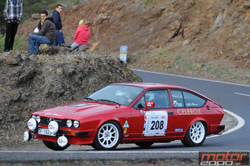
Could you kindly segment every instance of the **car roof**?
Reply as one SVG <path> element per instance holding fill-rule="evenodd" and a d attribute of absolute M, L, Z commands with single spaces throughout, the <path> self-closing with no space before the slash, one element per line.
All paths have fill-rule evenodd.
<path fill-rule="evenodd" d="M 124 85 L 135 86 L 142 87 L 146 89 L 157 88 L 155 89 L 159 88 L 159 89 L 163 88 L 178 89 L 185 90 L 195 93 L 195 94 L 207 99 L 211 101 L 216 102 L 214 101 L 208 97 L 202 94 L 191 89 L 180 86 L 166 84 L 156 83 L 143 83 L 137 82 L 139 83 L 115 83 L 111 85 Z"/>
<path fill-rule="evenodd" d="M 146 89 L 151 88 L 173 88 L 182 89 L 191 90 L 189 89 L 184 87 L 173 85 L 166 84 L 156 83 L 143 83 L 137 82 L 139 83 L 114 83 L 116 84 L 125 85 L 136 86 L 146 88 Z"/>

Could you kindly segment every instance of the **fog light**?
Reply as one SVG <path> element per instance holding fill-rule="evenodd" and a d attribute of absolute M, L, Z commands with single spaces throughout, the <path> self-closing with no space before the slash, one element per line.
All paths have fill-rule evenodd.
<path fill-rule="evenodd" d="M 29 129 L 32 131 L 34 131 L 37 127 L 37 122 L 34 118 L 30 118 L 27 124 Z"/>
<path fill-rule="evenodd" d="M 48 128 L 51 133 L 55 133 L 59 130 L 59 126 L 57 122 L 55 121 L 51 121 L 48 126 Z"/>
<path fill-rule="evenodd" d="M 68 143 L 68 139 L 64 136 L 60 136 L 57 141 L 58 145 L 62 147 L 65 147 Z"/>
<path fill-rule="evenodd" d="M 29 141 L 31 138 L 32 137 L 30 132 L 29 131 L 25 131 L 23 137 L 24 141 Z"/>

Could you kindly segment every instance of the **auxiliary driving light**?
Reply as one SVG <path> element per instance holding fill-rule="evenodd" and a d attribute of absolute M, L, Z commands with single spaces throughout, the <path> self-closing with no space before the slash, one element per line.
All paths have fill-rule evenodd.
<path fill-rule="evenodd" d="M 58 145 L 62 147 L 65 147 L 68 143 L 68 139 L 63 135 L 64 136 L 60 136 L 57 141 Z"/>
<path fill-rule="evenodd" d="M 29 131 L 25 131 L 23 137 L 24 141 L 29 141 L 31 138 L 32 137 L 30 132 Z"/>
<path fill-rule="evenodd" d="M 59 130 L 59 126 L 57 122 L 55 121 L 51 121 L 48 126 L 48 128 L 51 133 L 55 133 Z"/>
<path fill-rule="evenodd" d="M 29 129 L 32 131 L 34 131 L 37 127 L 37 121 L 33 118 L 31 118 L 29 119 L 27 124 Z"/>

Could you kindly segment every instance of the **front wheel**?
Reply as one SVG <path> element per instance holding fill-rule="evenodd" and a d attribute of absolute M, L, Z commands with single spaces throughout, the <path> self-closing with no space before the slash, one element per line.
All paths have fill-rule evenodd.
<path fill-rule="evenodd" d="M 67 149 L 70 145 L 71 144 L 67 144 L 67 145 L 63 147 L 59 146 L 57 142 L 47 141 L 43 140 L 44 145 L 50 149 L 58 151 Z"/>
<path fill-rule="evenodd" d="M 205 140 L 206 136 L 206 128 L 202 122 L 198 121 L 196 122 L 194 122 L 189 128 L 186 133 L 186 135 L 185 136 L 183 141 L 182 139 L 182 143 L 186 146 L 190 146 L 188 147 L 194 146 L 198 146 L 202 145 Z"/>
<path fill-rule="evenodd" d="M 93 143 L 92 146 L 94 149 L 99 150 L 112 150 L 116 148 L 120 142 L 121 140 L 122 135 L 121 133 L 121 129 L 118 123 L 117 122 L 109 121 L 111 122 L 104 123 L 98 130 Z"/>

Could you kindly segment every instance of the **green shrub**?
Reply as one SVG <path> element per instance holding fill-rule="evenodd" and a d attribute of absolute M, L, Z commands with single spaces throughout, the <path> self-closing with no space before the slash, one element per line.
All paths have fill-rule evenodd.
<path fill-rule="evenodd" d="M 49 5 L 48 4 L 48 9 L 51 10 L 53 10 L 57 7 L 55 6 L 59 3 L 55 2 L 57 3 L 53 3 Z"/>
<path fill-rule="evenodd" d="M 22 35 L 24 36 L 19 37 L 15 37 L 14 47 L 13 50 L 17 50 L 22 51 L 24 50 L 24 45 L 26 34 Z M 4 51 L 5 37 L 5 35 L 0 35 L 0 52 Z"/>
<path fill-rule="evenodd" d="M 24 43 L 28 41 L 24 39 L 28 37 L 26 36 L 28 35 L 24 34 L 20 37 L 15 37 L 14 48 L 12 49 L 22 51 L 24 50 Z"/>
<path fill-rule="evenodd" d="M 0 33 L 0 51 L 1 53 L 4 49 L 5 37 L 5 35 L 1 35 Z"/>
<path fill-rule="evenodd" d="M 153 0 L 142 0 L 142 3 L 149 3 L 153 2 Z"/>

